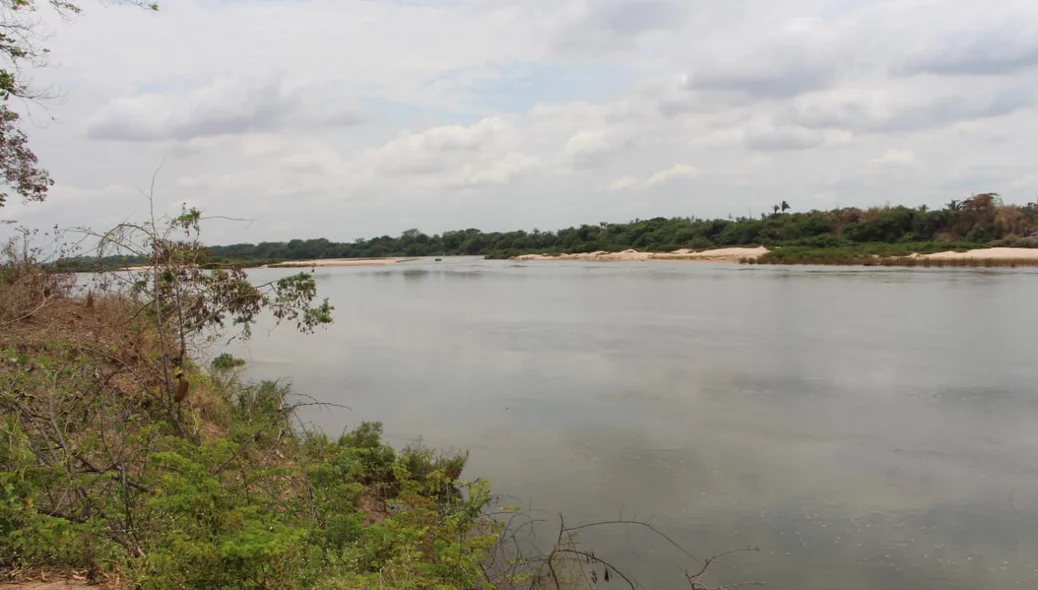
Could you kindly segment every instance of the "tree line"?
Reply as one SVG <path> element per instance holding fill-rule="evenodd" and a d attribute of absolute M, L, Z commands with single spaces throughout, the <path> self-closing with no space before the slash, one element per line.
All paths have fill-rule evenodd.
<path fill-rule="evenodd" d="M 808 245 L 816 247 L 836 247 L 859 243 L 961 242 L 988 244 L 999 240 L 1024 243 L 1038 228 L 1038 202 L 1021 206 L 1004 204 L 996 193 L 984 193 L 962 200 L 953 200 L 942 208 L 894 206 L 867 208 L 839 208 L 826 211 L 782 212 L 782 206 L 774 213 L 760 216 L 710 220 L 691 217 L 639 219 L 625 223 L 602 223 L 549 231 L 483 232 L 475 228 L 428 235 L 416 229 L 408 230 L 396 237 L 386 235 L 347 243 L 336 243 L 324 238 L 208 247 L 213 259 L 236 260 L 273 260 L 405 256 L 472 255 L 506 257 L 523 253 L 567 253 L 632 249 L 650 251 L 669 251 L 685 248 L 701 250 L 718 247 L 757 245 Z"/>
<path fill-rule="evenodd" d="M 207 247 L 206 261 L 216 264 L 253 264 L 289 260 L 348 258 L 481 255 L 493 258 L 505 258 L 526 253 L 568 253 L 633 249 L 644 251 L 671 251 L 684 248 L 696 250 L 735 246 L 804 246 L 818 249 L 841 248 L 863 244 L 930 244 L 929 251 L 939 244 L 1038 246 L 1038 202 L 1021 206 L 1004 204 L 997 193 L 982 193 L 963 200 L 954 200 L 941 208 L 894 206 L 866 208 L 847 207 L 823 211 L 785 212 L 789 204 L 776 205 L 776 212 L 754 217 L 703 219 L 692 217 L 638 219 L 625 223 L 602 223 L 549 231 L 484 232 L 475 228 L 429 235 L 412 228 L 395 237 L 387 235 L 350 242 L 334 242 L 324 238 L 278 242 L 244 243 Z M 106 265 L 132 264 L 142 262 L 133 256 L 105 258 Z M 77 259 L 76 264 L 89 262 Z"/>

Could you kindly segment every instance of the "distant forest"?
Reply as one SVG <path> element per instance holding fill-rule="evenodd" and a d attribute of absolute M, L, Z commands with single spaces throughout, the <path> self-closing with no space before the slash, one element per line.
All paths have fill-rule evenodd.
<path fill-rule="evenodd" d="M 549 231 L 484 232 L 474 228 L 428 235 L 416 229 L 407 230 L 397 237 L 383 236 L 341 244 L 324 238 L 208 247 L 208 252 L 212 263 L 248 263 L 290 260 L 403 256 L 482 255 L 493 258 L 505 258 L 526 253 L 567 253 L 634 249 L 644 251 L 669 251 L 685 248 L 697 250 L 731 246 L 803 246 L 822 249 L 851 247 L 863 244 L 945 243 L 987 245 L 1038 246 L 1038 202 L 1021 206 L 1004 204 L 996 193 L 983 193 L 960 201 L 955 199 L 942 208 L 912 207 L 839 208 L 827 211 L 790 212 L 786 202 L 774 206 L 773 212 L 757 218 L 745 217 L 726 219 L 669 218 L 639 219 L 626 223 L 602 223 Z M 137 262 L 132 257 L 105 262 Z"/>
<path fill-rule="evenodd" d="M 796 213 L 782 212 L 790 206 L 785 203 L 775 206 L 775 212 L 756 218 L 745 217 L 732 219 L 658 218 L 620 223 L 602 223 L 551 231 L 484 232 L 471 229 L 428 235 L 416 229 L 408 230 L 398 237 L 384 236 L 341 243 L 318 239 L 209 247 L 212 257 L 228 260 L 276 260 L 399 256 L 482 255 L 506 257 L 524 253 L 567 253 L 632 249 L 648 251 L 669 251 L 685 248 L 701 250 L 718 247 L 749 245 L 804 245 L 816 247 L 838 247 L 859 243 L 957 242 L 985 244 L 998 240 L 1022 240 L 1038 230 L 1038 202 L 1024 206 L 1004 205 L 996 193 L 985 193 L 960 201 L 952 201 L 940 209 L 932 210 L 924 206 L 913 208 L 902 206 L 864 209 L 850 208 Z"/>

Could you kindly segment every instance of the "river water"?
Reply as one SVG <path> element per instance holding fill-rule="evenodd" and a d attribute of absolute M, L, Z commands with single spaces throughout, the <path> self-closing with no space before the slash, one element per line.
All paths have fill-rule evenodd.
<path fill-rule="evenodd" d="M 508 501 L 576 524 L 620 517 L 647 520 L 697 557 L 753 545 L 761 551 L 731 556 L 712 568 L 711 585 L 761 579 L 770 587 L 802 590 L 1038 588 L 1038 273 L 1032 270 L 784 268 L 695 263 L 512 262 L 450 257 L 385 267 L 315 269 L 318 288 L 336 306 L 336 324 L 312 336 L 297 335 L 288 327 L 258 331 L 248 345 L 231 349 L 248 360 L 249 377 L 290 379 L 296 390 L 353 410 L 315 413 L 306 417 L 334 434 L 363 420 L 383 421 L 389 441 L 400 445 L 420 437 L 428 445 L 471 450 L 466 477 L 486 477 Z M 688 588 L 681 571 L 698 565 L 646 531 L 616 527 L 585 532 L 581 542 L 630 572 L 647 588 Z M 285 270 L 254 270 L 256 280 L 285 275 Z"/>

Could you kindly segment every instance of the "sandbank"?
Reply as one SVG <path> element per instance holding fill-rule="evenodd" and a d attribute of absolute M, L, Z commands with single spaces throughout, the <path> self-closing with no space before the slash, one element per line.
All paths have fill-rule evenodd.
<path fill-rule="evenodd" d="M 556 260 L 611 261 L 682 261 L 727 262 L 736 263 L 743 259 L 755 259 L 767 253 L 768 249 L 764 247 L 748 248 L 738 247 L 707 250 L 698 252 L 688 249 L 681 249 L 670 252 L 641 252 L 631 249 L 618 252 L 610 252 L 600 251 L 585 253 L 551 255 L 539 254 L 530 254 L 513 257 L 513 260 L 529 261 Z"/>
<path fill-rule="evenodd" d="M 943 260 L 956 259 L 997 260 L 1023 260 L 1038 261 L 1038 248 L 1023 248 L 996 247 L 970 250 L 962 252 L 948 251 L 924 255 L 913 254 L 912 257 L 935 259 Z"/>

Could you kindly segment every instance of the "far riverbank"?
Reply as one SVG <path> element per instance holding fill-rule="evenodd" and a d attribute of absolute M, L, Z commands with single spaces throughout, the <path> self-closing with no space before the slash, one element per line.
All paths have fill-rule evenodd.
<path fill-rule="evenodd" d="M 631 249 L 616 252 L 598 251 L 582 253 L 542 254 L 527 254 L 515 256 L 509 259 L 521 261 L 690 261 L 758 264 L 884 265 L 889 266 L 1038 266 L 1038 249 L 1002 247 L 948 250 L 925 253 L 905 249 L 871 248 L 867 244 L 857 248 L 807 248 L 794 246 L 769 249 L 765 247 L 735 247 L 697 251 L 683 249 L 667 252 L 643 252 Z"/>
<path fill-rule="evenodd" d="M 647 261 L 651 260 L 682 261 L 728 262 L 736 263 L 744 259 L 755 259 L 768 253 L 768 249 L 764 247 L 746 248 L 740 247 L 695 251 L 688 249 L 681 249 L 669 252 L 641 252 L 631 249 L 615 252 L 598 251 L 594 252 L 550 255 L 546 254 L 530 254 L 515 256 L 512 260 L 535 261 L 540 260 L 575 260 L 598 261 Z"/>

